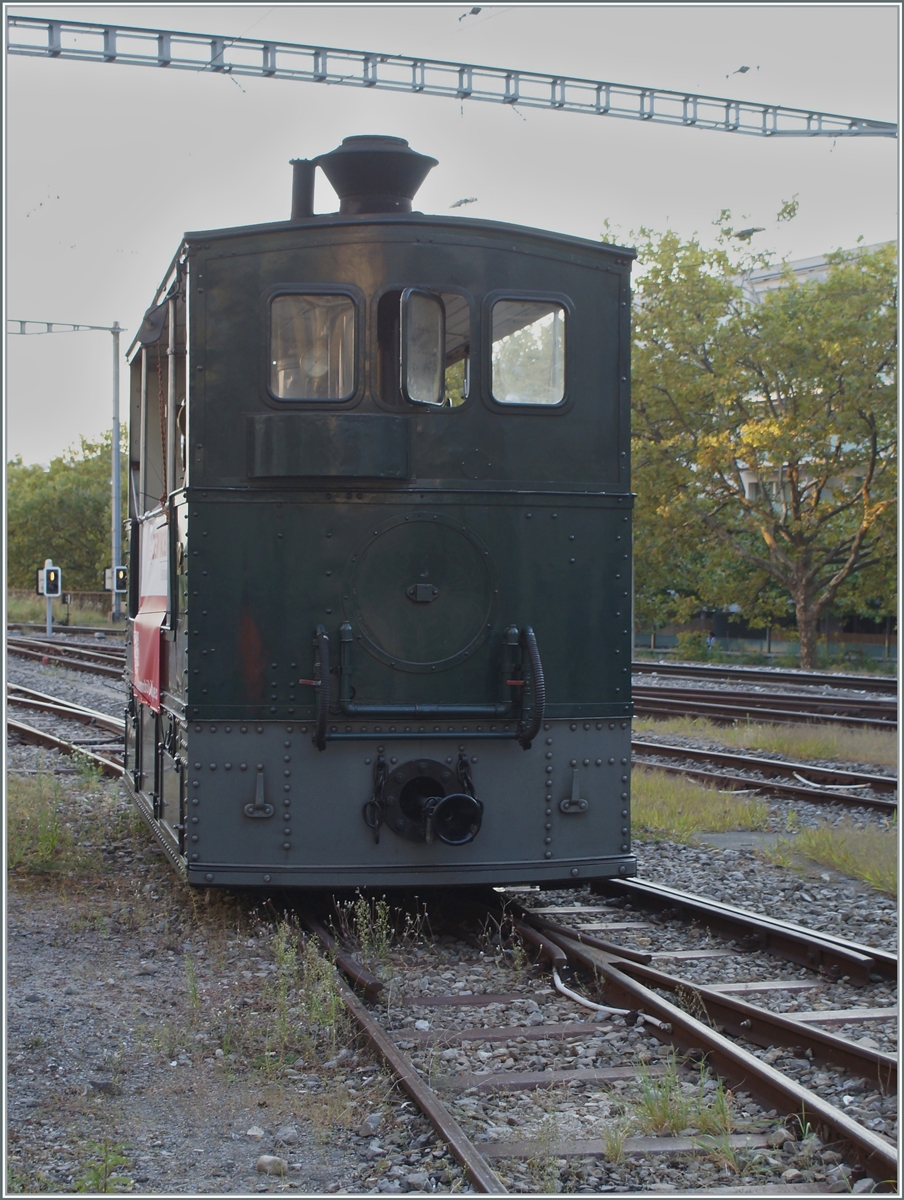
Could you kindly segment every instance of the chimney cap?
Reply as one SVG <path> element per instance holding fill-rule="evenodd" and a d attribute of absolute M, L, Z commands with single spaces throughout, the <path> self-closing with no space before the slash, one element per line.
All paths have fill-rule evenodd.
<path fill-rule="evenodd" d="M 315 159 L 340 198 L 340 214 L 355 214 L 393 212 L 402 213 L 410 212 L 414 195 L 438 160 L 411 150 L 406 139 L 388 135 L 354 135 L 344 139 L 338 148 Z"/>

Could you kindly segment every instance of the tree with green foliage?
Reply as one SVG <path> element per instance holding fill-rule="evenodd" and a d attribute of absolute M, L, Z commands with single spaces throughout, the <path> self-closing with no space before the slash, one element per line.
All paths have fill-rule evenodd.
<path fill-rule="evenodd" d="M 7 585 L 16 588 L 34 588 L 35 571 L 49 557 L 62 568 L 65 590 L 102 591 L 105 567 L 111 566 L 112 489 L 111 484 L 112 433 L 108 432 L 96 443 L 81 437 L 79 446 L 52 460 L 49 467 L 24 464 L 20 455 L 7 464 Z M 128 462 L 127 443 L 123 442 L 123 495 L 127 495 L 124 471 Z"/>
<path fill-rule="evenodd" d="M 739 604 L 745 616 L 769 624 L 791 608 L 796 615 L 802 667 L 815 666 L 819 617 L 837 601 L 894 611 L 896 458 L 896 247 L 827 255 L 829 270 L 825 281 L 800 282 L 788 268 L 780 286 L 754 301 L 742 286 L 745 274 L 768 260 L 731 247 L 730 213 L 722 212 L 716 245 L 708 250 L 698 240 L 641 230 L 634 311 L 633 387 L 634 487 L 638 494 L 636 549 L 637 611 L 646 623 L 685 618 L 694 607 Z"/>

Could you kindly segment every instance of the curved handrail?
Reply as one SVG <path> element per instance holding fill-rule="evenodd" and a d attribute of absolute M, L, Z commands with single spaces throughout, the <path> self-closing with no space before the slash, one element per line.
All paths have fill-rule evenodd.
<path fill-rule="evenodd" d="M 532 717 L 530 724 L 522 730 L 518 740 L 523 749 L 528 750 L 542 727 L 545 713 L 545 678 L 534 632 L 529 625 L 522 629 L 519 640 L 522 647 L 528 651 L 531 667 Z"/>

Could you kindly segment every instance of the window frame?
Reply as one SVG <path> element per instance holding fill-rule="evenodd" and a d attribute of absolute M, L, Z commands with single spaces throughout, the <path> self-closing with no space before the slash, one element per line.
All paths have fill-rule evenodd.
<path fill-rule="evenodd" d="M 481 378 L 484 401 L 492 411 L 525 414 L 545 415 L 562 414 L 573 406 L 570 383 L 573 372 L 571 361 L 573 351 L 569 350 L 569 342 L 574 336 L 572 327 L 575 320 L 575 306 L 570 296 L 550 290 L 539 291 L 507 288 L 490 291 L 484 296 L 481 326 L 486 353 L 482 357 Z M 501 301 L 556 304 L 564 310 L 566 324 L 563 398 L 554 404 L 509 402 L 498 400 L 493 393 L 493 308 Z"/>
<path fill-rule="evenodd" d="M 480 327 L 479 316 L 479 303 L 472 292 L 456 284 L 440 284 L 408 281 L 384 284 L 375 291 L 370 302 L 369 352 L 370 372 L 370 393 L 376 406 L 382 410 L 396 414 L 438 412 L 454 413 L 464 410 L 475 400 L 480 378 L 478 371 Z M 380 384 L 379 349 L 379 307 L 385 295 L 395 293 L 400 297 L 410 291 L 428 293 L 441 299 L 448 294 L 463 298 L 468 310 L 468 349 L 469 369 L 467 373 L 469 388 L 460 405 L 421 403 L 407 399 L 399 386 L 403 403 L 401 407 L 393 405 L 384 398 Z M 401 320 L 400 322 L 399 364 L 401 364 Z"/>
<path fill-rule="evenodd" d="M 333 411 L 358 405 L 363 397 L 365 373 L 364 367 L 366 299 L 361 289 L 351 283 L 331 284 L 294 282 L 274 284 L 263 292 L 264 362 L 263 392 L 268 404 L 280 411 L 288 409 L 307 411 Z M 351 301 L 354 309 L 353 388 L 349 396 L 334 400 L 291 398 L 281 398 L 272 390 L 271 381 L 273 328 L 272 309 L 274 301 L 283 296 L 343 296 Z"/>
<path fill-rule="evenodd" d="M 408 287 L 400 295 L 400 374 L 399 385 L 400 393 L 407 402 L 421 407 L 434 408 L 445 408 L 445 369 L 446 317 L 445 304 L 442 298 L 442 293 L 417 287 Z M 424 297 L 439 301 L 441 311 L 442 330 L 441 393 L 440 400 L 420 400 L 411 396 L 408 389 L 410 301 L 413 296 Z"/>

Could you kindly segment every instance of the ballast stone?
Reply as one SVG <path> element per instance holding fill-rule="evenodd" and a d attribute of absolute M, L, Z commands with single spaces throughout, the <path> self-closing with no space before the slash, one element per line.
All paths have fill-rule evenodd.
<path fill-rule="evenodd" d="M 288 1165 L 287 1160 L 277 1156 L 271 1155 L 261 1155 L 258 1159 L 256 1165 L 257 1171 L 268 1175 L 277 1175 L 282 1176 L 288 1173 Z"/>

